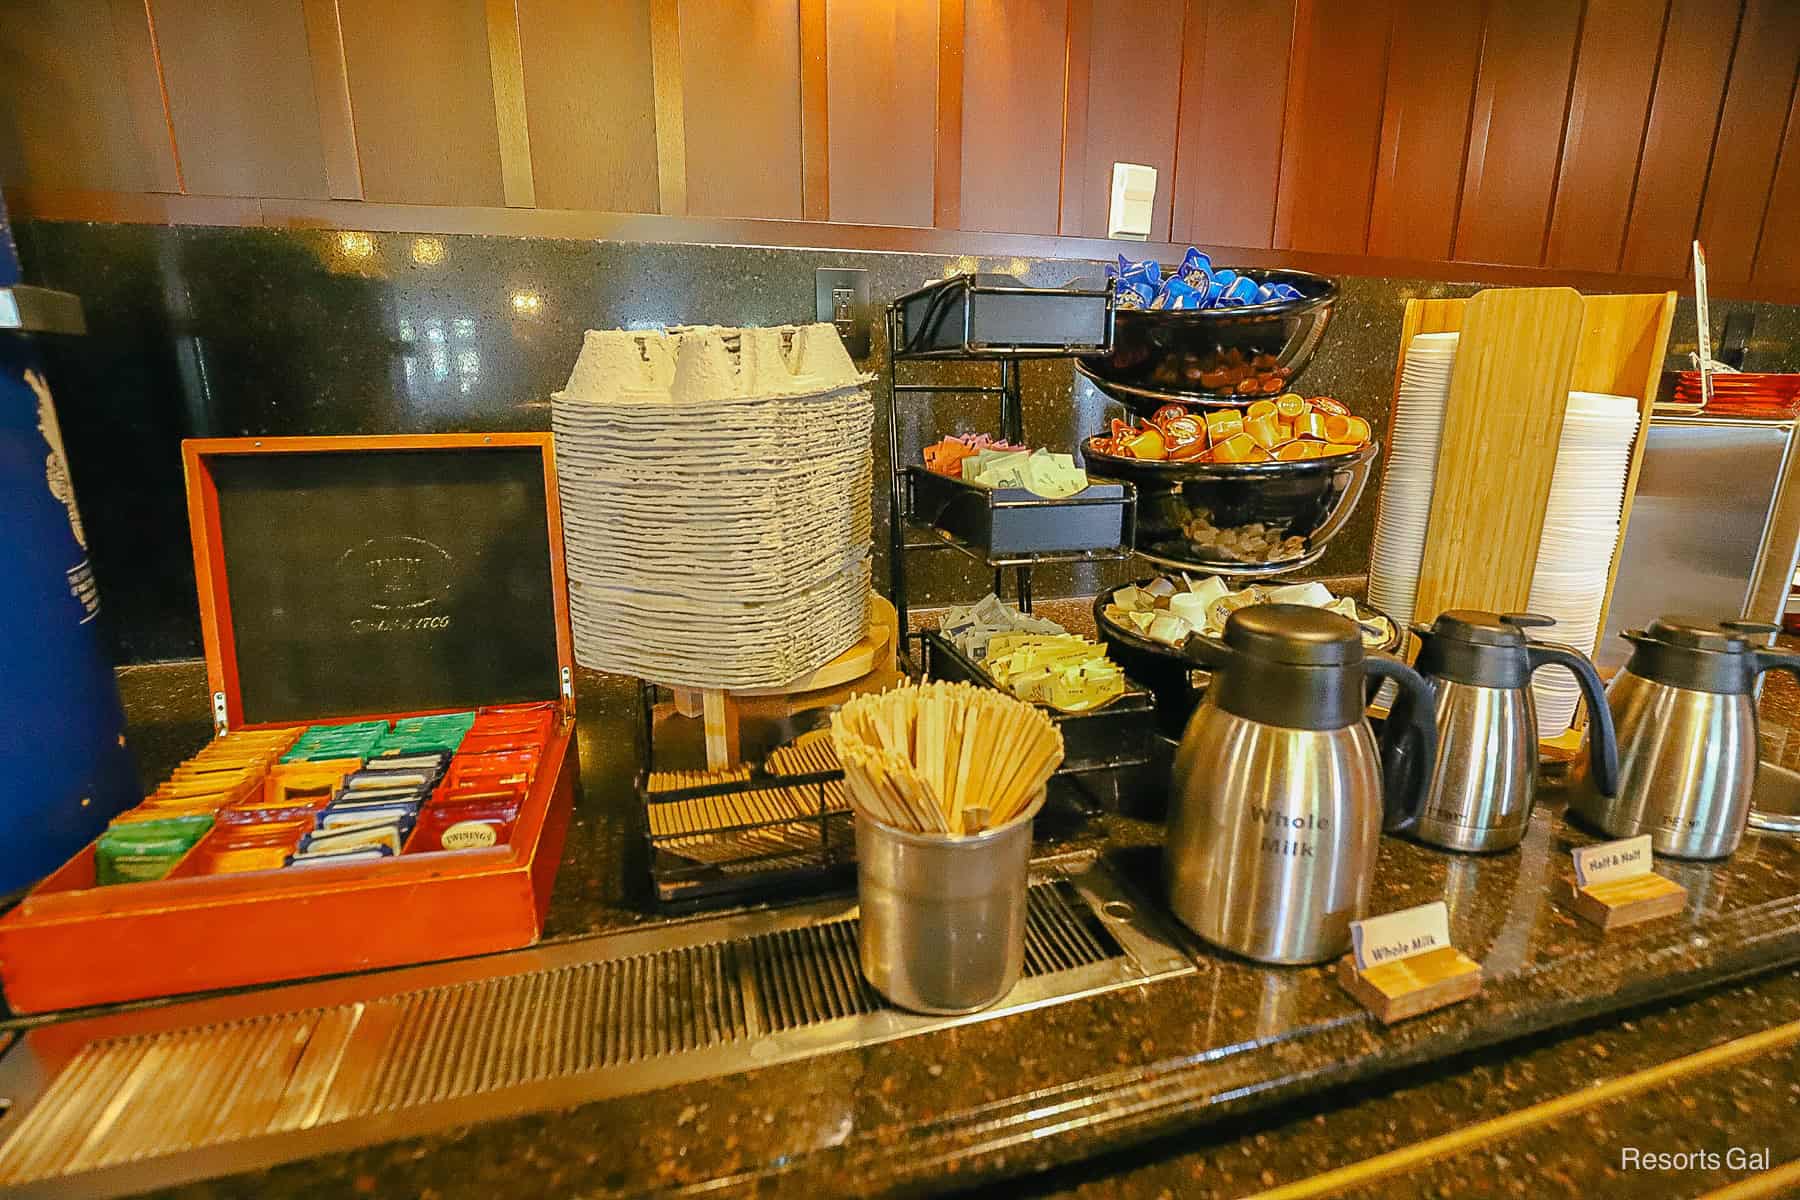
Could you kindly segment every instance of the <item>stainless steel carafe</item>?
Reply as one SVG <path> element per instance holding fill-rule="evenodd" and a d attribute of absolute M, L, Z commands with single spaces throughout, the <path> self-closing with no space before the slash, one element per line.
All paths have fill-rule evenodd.
<path fill-rule="evenodd" d="M 1174 766 L 1166 860 L 1168 896 L 1175 915 L 1209 943 L 1249 958 L 1272 963 L 1310 963 L 1337 957 L 1350 949 L 1350 922 L 1364 916 L 1384 820 L 1384 789 L 1394 812 L 1390 828 L 1410 827 L 1424 790 L 1421 776 L 1407 796 L 1384 786 L 1384 771 L 1417 761 L 1428 777 L 1436 738 L 1424 680 L 1398 660 L 1364 654 L 1358 627 L 1349 620 L 1318 608 L 1280 604 L 1241 608 L 1228 618 L 1222 642 L 1192 634 L 1184 645 L 1186 655 L 1213 673 L 1207 693 L 1189 721 Z M 1414 701 L 1409 723 L 1390 723 L 1379 751 L 1363 710 L 1366 677 L 1394 678 Z"/>
<path fill-rule="evenodd" d="M 1582 821 L 1615 838 L 1649 834 L 1656 854 L 1692 859 L 1720 859 L 1734 852 L 1745 828 L 1757 766 L 1758 744 L 1755 692 L 1757 676 L 1770 669 L 1784 669 L 1800 677 L 1800 656 L 1758 649 L 1756 643 L 1776 628 L 1762 623 L 1665 616 L 1643 630 L 1621 634 L 1634 647 L 1630 659 L 1606 689 L 1620 752 L 1617 795 L 1607 796 L 1588 772 L 1576 771 L 1569 808 Z"/>
<path fill-rule="evenodd" d="M 1535 801 L 1539 733 L 1529 677 L 1542 666 L 1561 666 L 1571 671 L 1582 691 L 1590 713 L 1589 760 L 1597 788 L 1608 795 L 1617 791 L 1618 751 L 1601 681 L 1591 660 L 1570 646 L 1526 640 L 1525 628 L 1554 624 L 1550 618 L 1528 614 L 1499 615 L 1471 610 L 1448 610 L 1429 627 L 1413 626 L 1422 646 L 1415 664 L 1434 694 L 1437 752 L 1414 837 L 1451 850 L 1493 852 L 1515 848 L 1524 836 Z"/>

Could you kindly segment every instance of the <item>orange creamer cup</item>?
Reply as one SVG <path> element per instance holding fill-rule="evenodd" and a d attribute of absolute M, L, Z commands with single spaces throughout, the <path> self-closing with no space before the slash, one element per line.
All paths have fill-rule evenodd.
<path fill-rule="evenodd" d="M 1215 446 L 1243 432 L 1243 418 L 1241 413 L 1234 409 L 1222 409 L 1207 412 L 1206 417 L 1207 432 L 1210 442 Z"/>
<path fill-rule="evenodd" d="M 1275 402 L 1277 414 L 1283 419 L 1289 421 L 1297 421 L 1308 413 L 1309 407 L 1305 399 L 1297 393 L 1289 392 L 1278 397 Z"/>
<path fill-rule="evenodd" d="M 1239 432 L 1221 442 L 1215 442 L 1213 449 L 1213 461 L 1221 463 L 1239 463 L 1253 461 L 1253 453 L 1258 451 L 1266 454 L 1249 433 Z"/>
<path fill-rule="evenodd" d="M 1270 412 L 1246 420 L 1244 424 L 1244 432 L 1250 436 L 1257 445 L 1266 450 L 1270 450 L 1288 439 L 1284 437 L 1271 407 Z"/>

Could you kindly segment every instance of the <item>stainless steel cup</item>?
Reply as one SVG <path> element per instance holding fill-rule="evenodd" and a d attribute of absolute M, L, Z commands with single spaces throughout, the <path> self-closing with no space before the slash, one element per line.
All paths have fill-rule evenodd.
<path fill-rule="evenodd" d="M 1016 985 L 1022 971 L 1026 924 L 1028 876 L 1033 818 L 1045 800 L 1041 794 L 1022 815 L 1001 828 L 963 837 L 923 834 L 892 828 L 858 810 L 855 821 L 861 925 L 860 955 L 863 974 L 880 993 L 903 1009 L 932 1014 L 959 1014 L 979 1011 L 999 1001 Z"/>

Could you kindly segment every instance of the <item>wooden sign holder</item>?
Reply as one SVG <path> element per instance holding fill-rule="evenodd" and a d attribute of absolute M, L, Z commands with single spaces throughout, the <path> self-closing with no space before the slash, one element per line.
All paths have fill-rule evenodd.
<path fill-rule="evenodd" d="M 1339 983 L 1386 1026 L 1469 998 L 1482 991 L 1481 966 L 1454 947 L 1442 947 L 1361 970 L 1357 968 L 1353 954 L 1338 961 L 1337 972 Z"/>
<path fill-rule="evenodd" d="M 1427 625 L 1448 608 L 1470 608 L 1501 613 L 1526 609 L 1569 391 L 1577 390 L 1635 397 L 1641 414 L 1622 499 L 1621 534 L 1610 565 L 1599 625 L 1604 628 L 1641 465 L 1675 308 L 1675 293 L 1585 296 L 1567 288 L 1486 289 L 1467 299 L 1413 299 L 1406 302 L 1389 422 L 1392 427 L 1408 349 L 1416 333 L 1461 333 L 1445 416 L 1413 621 Z M 1581 711 L 1565 740 L 1578 749 L 1586 716 Z M 1417 640 L 1407 637 L 1409 657 Z"/>
<path fill-rule="evenodd" d="M 1577 887 L 1573 880 L 1564 880 L 1562 898 L 1582 918 L 1604 930 L 1610 930 L 1640 923 L 1679 913 L 1685 909 L 1687 898 L 1686 888 L 1662 875 L 1650 871 L 1643 874 Z"/>

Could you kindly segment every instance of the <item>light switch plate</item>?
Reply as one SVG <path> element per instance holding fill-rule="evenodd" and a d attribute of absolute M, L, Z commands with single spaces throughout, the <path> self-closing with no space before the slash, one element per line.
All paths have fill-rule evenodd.
<path fill-rule="evenodd" d="M 817 268 L 816 273 L 816 304 L 817 320 L 834 324 L 852 359 L 868 357 L 873 317 L 868 270 L 858 268 Z"/>
<path fill-rule="evenodd" d="M 1156 189 L 1157 170 L 1153 167 L 1134 163 L 1114 162 L 1108 228 L 1108 238 L 1132 240 L 1147 240 L 1152 223 Z"/>

